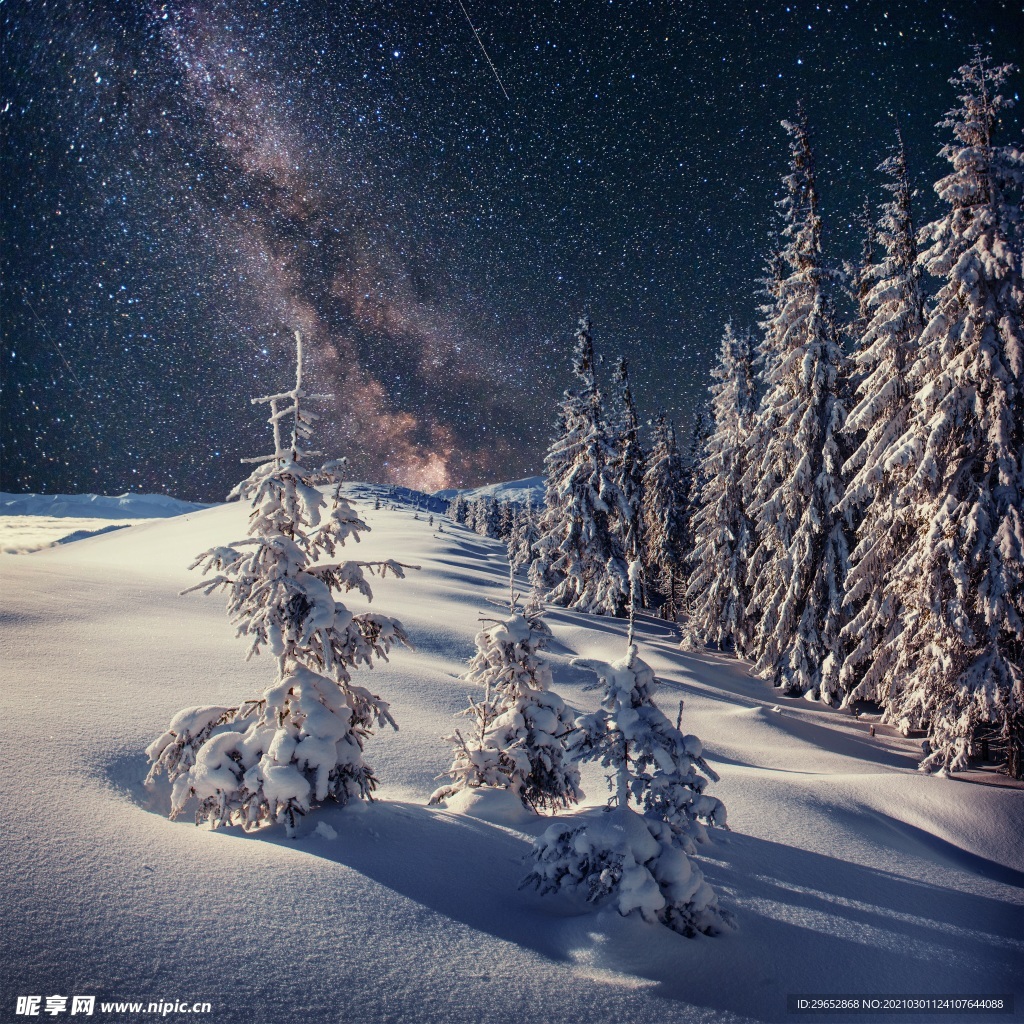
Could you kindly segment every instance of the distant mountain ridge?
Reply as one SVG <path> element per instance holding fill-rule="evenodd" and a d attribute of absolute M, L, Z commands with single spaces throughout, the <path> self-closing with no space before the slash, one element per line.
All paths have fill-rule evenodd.
<path fill-rule="evenodd" d="M 545 487 L 544 477 L 532 476 L 516 480 L 491 484 L 469 489 L 445 489 L 433 493 L 435 497 L 448 501 L 452 500 L 460 492 L 466 499 L 472 501 L 481 494 L 503 501 L 509 501 L 524 504 L 529 496 L 535 505 L 543 504 Z"/>
<path fill-rule="evenodd" d="M 115 496 L 88 494 L 20 494 L 0 492 L 0 515 L 43 516 L 58 518 L 111 519 L 132 519 L 165 518 L 197 511 L 210 507 L 206 504 L 188 502 L 165 495 L 127 493 Z"/>

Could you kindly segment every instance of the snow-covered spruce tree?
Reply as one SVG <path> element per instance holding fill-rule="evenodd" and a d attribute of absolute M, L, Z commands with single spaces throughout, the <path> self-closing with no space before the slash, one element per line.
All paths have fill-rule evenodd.
<path fill-rule="evenodd" d="M 878 262 L 863 269 L 862 277 L 868 286 L 861 297 L 859 318 L 865 326 L 853 356 L 858 384 L 844 433 L 860 441 L 843 469 L 849 480 L 840 506 L 857 521 L 856 542 L 851 552 L 844 599 L 849 618 L 841 633 L 850 645 L 839 675 L 846 703 L 864 699 L 888 703 L 897 680 L 890 675 L 891 641 L 900 628 L 900 594 L 889 582 L 889 572 L 904 558 L 917 527 L 911 511 L 898 498 L 917 466 L 886 466 L 894 445 L 907 429 L 911 396 L 909 372 L 916 357 L 923 324 L 924 301 L 911 210 L 912 195 L 902 139 L 897 132 L 897 150 L 878 168 L 891 178 L 885 186 L 891 197 L 882 210 L 876 237 L 884 252 Z"/>
<path fill-rule="evenodd" d="M 528 495 L 525 505 L 518 507 L 515 513 L 512 531 L 507 543 L 507 553 L 514 572 L 525 566 L 530 566 L 537 556 L 536 545 L 540 538 L 532 497 Z"/>
<path fill-rule="evenodd" d="M 894 570 L 893 581 L 903 600 L 903 629 L 894 639 L 890 678 L 908 680 L 886 711 L 891 719 L 927 729 L 931 752 L 921 767 L 952 771 L 964 769 L 986 740 L 999 749 L 1007 772 L 1024 777 L 1024 358 L 1021 197 L 1024 155 L 1017 145 L 997 145 L 994 136 L 1000 112 L 1012 102 L 999 92 L 1013 68 L 996 65 L 978 48 L 953 79 L 960 103 L 939 123 L 954 136 L 941 152 L 953 169 L 934 186 L 949 211 L 922 231 L 921 238 L 932 243 L 920 256 L 926 270 L 943 282 L 928 315 L 912 377 L 915 389 L 911 422 L 886 464 L 888 471 L 906 468 L 911 474 L 899 497 L 900 505 L 913 509 L 918 523 L 908 554 Z"/>
<path fill-rule="evenodd" d="M 505 500 L 498 503 L 499 507 L 499 515 L 498 538 L 508 541 L 513 532 L 518 508 L 510 501 Z"/>
<path fill-rule="evenodd" d="M 477 523 L 478 503 L 476 499 L 470 503 L 467 498 L 466 512 L 466 516 L 464 524 L 466 528 L 473 532 L 478 532 Z"/>
<path fill-rule="evenodd" d="M 744 440 L 740 460 L 744 468 L 741 484 L 744 507 L 749 511 L 755 499 L 755 492 L 770 493 L 778 484 L 779 479 L 773 468 L 764 465 L 764 451 L 776 425 L 778 410 L 765 405 L 765 383 L 781 354 L 775 350 L 782 340 L 770 328 L 781 297 L 786 267 L 782 254 L 784 240 L 776 236 L 767 264 L 765 275 L 760 279 L 758 293 L 762 300 L 758 307 L 760 331 L 753 342 L 754 392 L 754 412 Z M 753 532 L 747 558 L 748 591 L 770 554 L 769 545 L 756 542 Z M 751 628 L 749 642 L 741 653 L 747 657 L 756 658 L 752 631 L 757 623 L 753 608 L 748 607 L 746 615 Z M 767 479 L 762 474 L 766 470 L 771 474 Z"/>
<path fill-rule="evenodd" d="M 725 326 L 718 365 L 711 371 L 715 382 L 711 387 L 714 430 L 706 444 L 701 475 L 704 481 L 694 522 L 695 545 L 688 591 L 690 602 L 690 631 L 698 643 L 709 643 L 721 650 L 732 648 L 741 653 L 749 646 L 750 626 L 745 614 L 750 595 L 747 585 L 747 557 L 751 540 L 751 525 L 744 506 L 742 488 L 746 437 L 754 410 L 752 354 L 749 336 L 735 334 L 730 323 Z"/>
<path fill-rule="evenodd" d="M 447 514 L 455 523 L 462 524 L 466 524 L 468 512 L 468 504 L 465 498 L 461 493 L 457 493 L 453 499 L 449 502 Z"/>
<path fill-rule="evenodd" d="M 491 727 L 500 714 L 500 695 L 487 689 L 481 699 L 469 698 L 469 707 L 458 714 L 472 723 L 465 731 L 458 729 L 444 739 L 453 746 L 453 761 L 447 772 L 438 778 L 447 777 L 450 781 L 432 794 L 428 803 L 436 804 L 464 790 L 485 787 L 508 788 L 508 761 L 503 761 L 501 748 L 488 740 Z"/>
<path fill-rule="evenodd" d="M 305 407 L 308 401 L 324 397 L 307 394 L 302 385 L 302 343 L 297 333 L 297 369 L 294 389 L 252 402 L 269 405 L 274 441 L 273 455 L 251 460 L 257 468 L 229 495 L 251 501 L 248 538 L 203 552 L 192 565 L 217 575 L 190 590 L 226 590 L 228 615 L 249 643 L 248 657 L 269 650 L 277 660 L 277 678 L 259 697 L 234 708 L 196 708 L 183 711 L 146 751 L 152 763 L 148 782 L 164 772 L 172 784 L 171 817 L 178 816 L 193 797 L 197 803 L 196 821 L 207 820 L 213 827 L 237 823 L 248 829 L 280 821 L 293 835 L 298 817 L 329 798 L 342 804 L 353 798 L 370 799 L 377 780 L 363 757 L 363 746 L 374 725 L 395 725 L 386 702 L 351 681 L 350 669 L 384 658 L 394 643 L 408 641 L 399 621 L 375 612 L 354 614 L 334 598 L 334 592 L 354 590 L 371 597 L 364 570 L 404 575 L 399 563 L 319 562 L 368 528 L 340 493 L 342 462 L 331 462 L 317 470 L 304 463 L 314 453 L 304 449 L 316 416 Z M 317 485 L 334 484 L 329 505 Z"/>
<path fill-rule="evenodd" d="M 613 516 L 613 527 L 620 540 L 627 564 L 642 559 L 644 551 L 643 494 L 644 485 L 645 457 L 639 438 L 639 419 L 629 383 L 627 360 L 621 355 L 617 362 L 614 375 L 613 408 L 609 432 L 616 455 L 612 470 L 622 499 Z M 641 583 L 640 604 L 645 605 L 643 589 Z"/>
<path fill-rule="evenodd" d="M 542 893 L 563 891 L 613 906 L 624 916 L 636 911 L 649 921 L 659 921 L 683 935 L 714 934 L 732 926 L 731 915 L 717 907 L 717 897 L 690 856 L 707 837 L 703 822 L 726 826 L 726 810 L 720 801 L 703 793 L 708 781 L 718 779 L 703 758 L 700 739 L 683 735 L 655 705 L 652 695 L 657 683 L 652 669 L 639 658 L 635 644 L 630 644 L 625 658 L 612 664 L 580 658 L 572 663 L 595 672 L 603 692 L 600 711 L 578 718 L 571 746 L 581 760 L 596 760 L 609 769 L 613 791 L 607 808 L 583 822 L 564 821 L 553 825 L 535 841 L 532 853 L 534 867 L 523 883 L 536 885 Z"/>
<path fill-rule="evenodd" d="M 622 615 L 626 606 L 628 586 L 627 570 L 620 543 L 612 528 L 611 518 L 623 503 L 613 472 L 615 453 L 606 433 L 595 375 L 594 349 L 589 318 L 582 317 L 577 330 L 572 364 L 580 386 L 565 392 L 558 419 L 564 430 L 551 446 L 545 460 L 547 480 L 545 510 L 540 519 L 539 571 L 555 582 L 547 598 L 552 603 L 597 614 Z"/>
<path fill-rule="evenodd" d="M 520 609 L 513 593 L 507 618 L 486 621 L 476 638 L 477 649 L 465 678 L 484 687 L 483 701 L 470 700 L 470 707 L 460 714 L 470 717 L 475 725 L 467 740 L 458 732 L 447 739 L 454 744 L 454 761 L 446 774 L 451 781 L 435 791 L 429 802 L 438 803 L 466 789 L 487 786 L 511 789 L 525 806 L 538 812 L 568 807 L 580 800 L 579 771 L 566 752 L 566 741 L 573 729 L 573 715 L 552 687 L 551 669 L 541 653 L 550 634 L 537 608 Z"/>
<path fill-rule="evenodd" d="M 674 425 L 666 421 L 663 413 L 658 413 L 653 425 L 652 449 L 648 458 L 644 481 L 644 528 L 646 565 L 644 574 L 648 584 L 648 600 L 659 599 L 661 616 L 675 622 L 680 610 L 684 589 L 684 561 L 686 550 L 688 500 L 683 461 L 677 446 Z"/>
<path fill-rule="evenodd" d="M 479 495 L 472 504 L 471 513 L 473 528 L 478 535 L 488 537 L 492 536 L 493 524 L 492 500 L 485 495 Z"/>
<path fill-rule="evenodd" d="M 696 542 L 696 516 L 700 507 L 704 481 L 704 459 L 707 443 L 714 429 L 714 420 L 709 406 L 702 406 L 696 413 L 682 458 L 682 468 L 683 546 L 682 572 L 684 580 L 688 580 L 693 573 Z"/>
<path fill-rule="evenodd" d="M 827 292 L 820 244 L 821 226 L 808 126 L 801 108 L 796 122 L 782 122 L 790 137 L 791 168 L 784 180 L 785 194 L 781 202 L 784 276 L 779 280 L 773 311 L 766 324 L 766 391 L 759 410 L 760 461 L 747 467 L 747 479 L 752 482 L 749 512 L 755 528 L 756 546 L 750 572 L 751 599 L 747 612 L 756 620 L 753 644 L 757 671 L 790 694 L 809 694 L 831 703 L 838 698 L 843 586 L 848 557 L 847 523 L 833 511 L 843 495 L 839 438 L 845 414 L 838 396 L 844 364 L 835 319 Z"/>
<path fill-rule="evenodd" d="M 559 507 L 558 487 L 561 474 L 552 472 L 553 466 L 546 471 L 544 499 L 536 519 L 538 538 L 534 547 L 534 556 L 528 572 L 532 595 L 548 595 L 564 578 L 564 574 L 555 570 L 552 564 L 559 538 L 557 530 L 558 521 L 554 510 Z M 563 401 L 557 408 L 554 427 L 554 439 L 563 438 L 566 432 L 566 415 Z M 550 449 L 545 462 L 551 461 Z"/>
<path fill-rule="evenodd" d="M 872 208 L 869 200 L 865 199 L 861 212 L 857 219 L 857 225 L 862 233 L 862 244 L 860 260 L 848 273 L 850 291 L 856 306 L 856 313 L 847 331 L 855 350 L 859 347 L 873 317 L 871 297 L 877 279 L 878 267 L 876 252 L 880 240 L 877 227 L 872 215 Z M 899 136 L 900 149 L 902 153 L 902 138 Z"/>
<path fill-rule="evenodd" d="M 487 536 L 496 539 L 504 539 L 505 535 L 503 532 L 504 516 L 503 503 L 499 500 L 493 497 L 488 500 L 487 507 L 487 523 L 488 527 Z"/>

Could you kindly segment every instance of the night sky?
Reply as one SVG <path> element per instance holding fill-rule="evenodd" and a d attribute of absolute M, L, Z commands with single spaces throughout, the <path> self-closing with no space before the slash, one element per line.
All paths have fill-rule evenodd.
<path fill-rule="evenodd" d="M 643 415 L 663 407 L 684 424 L 703 398 L 724 321 L 752 325 L 788 147 L 780 125 L 803 96 L 815 137 L 829 260 L 853 257 L 860 246 L 853 218 L 866 196 L 883 200 L 875 168 L 892 142 L 894 112 L 905 132 L 922 222 L 937 212 L 931 185 L 943 169 L 936 123 L 955 100 L 948 79 L 980 40 L 996 60 L 1021 62 L 1024 19 L 1020 2 L 677 3 L 572 2 L 262 2 L 8 2 L 3 4 L 2 155 L 2 490 L 155 492 L 218 501 L 244 472 L 238 457 L 265 453 L 269 433 L 248 398 L 289 386 L 295 328 L 307 337 L 314 386 L 335 392 L 318 439 L 328 456 L 348 455 L 354 477 L 436 489 L 541 473 L 557 400 L 568 381 L 571 332 L 580 310 L 589 309 L 607 374 L 617 353 L 627 354 Z M 1019 133 L 1019 108 L 1006 129 Z"/>

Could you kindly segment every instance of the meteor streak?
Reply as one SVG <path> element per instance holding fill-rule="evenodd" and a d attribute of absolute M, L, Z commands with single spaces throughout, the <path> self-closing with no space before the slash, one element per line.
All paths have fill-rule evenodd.
<path fill-rule="evenodd" d="M 459 4 L 490 67 L 506 99 L 511 102 L 510 97 L 498 73 L 496 68 L 487 51 L 478 32 L 473 24 L 466 8 L 461 0 L 459 0 Z"/>

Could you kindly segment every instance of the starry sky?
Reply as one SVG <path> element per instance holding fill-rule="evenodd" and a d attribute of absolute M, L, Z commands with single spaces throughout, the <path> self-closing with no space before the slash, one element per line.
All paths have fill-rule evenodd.
<path fill-rule="evenodd" d="M 860 247 L 854 216 L 867 196 L 882 201 L 876 168 L 892 141 L 895 113 L 905 133 L 922 223 L 937 212 L 931 185 L 943 171 L 935 123 L 955 102 L 948 79 L 980 40 L 996 60 L 1022 62 L 1022 4 L 1002 0 L 820 3 L 573 0 L 494 4 L 471 0 L 288 2 L 284 0 L 129 2 L 11 0 L 2 5 L 0 314 L 0 489 L 11 491 L 156 491 L 196 500 L 219 500 L 244 473 L 237 459 L 266 451 L 268 430 L 248 398 L 290 385 L 294 329 L 305 335 L 313 385 L 332 394 L 317 439 L 327 455 L 349 457 L 353 477 L 435 489 L 541 473 L 556 402 L 568 382 L 572 327 L 588 308 L 607 375 L 617 354 L 627 355 L 642 415 L 663 408 L 684 424 L 703 400 L 724 321 L 753 325 L 787 149 L 780 122 L 803 97 L 815 138 L 828 260 L 852 259 Z M 1005 126 L 1019 135 L 1019 107 Z"/>

